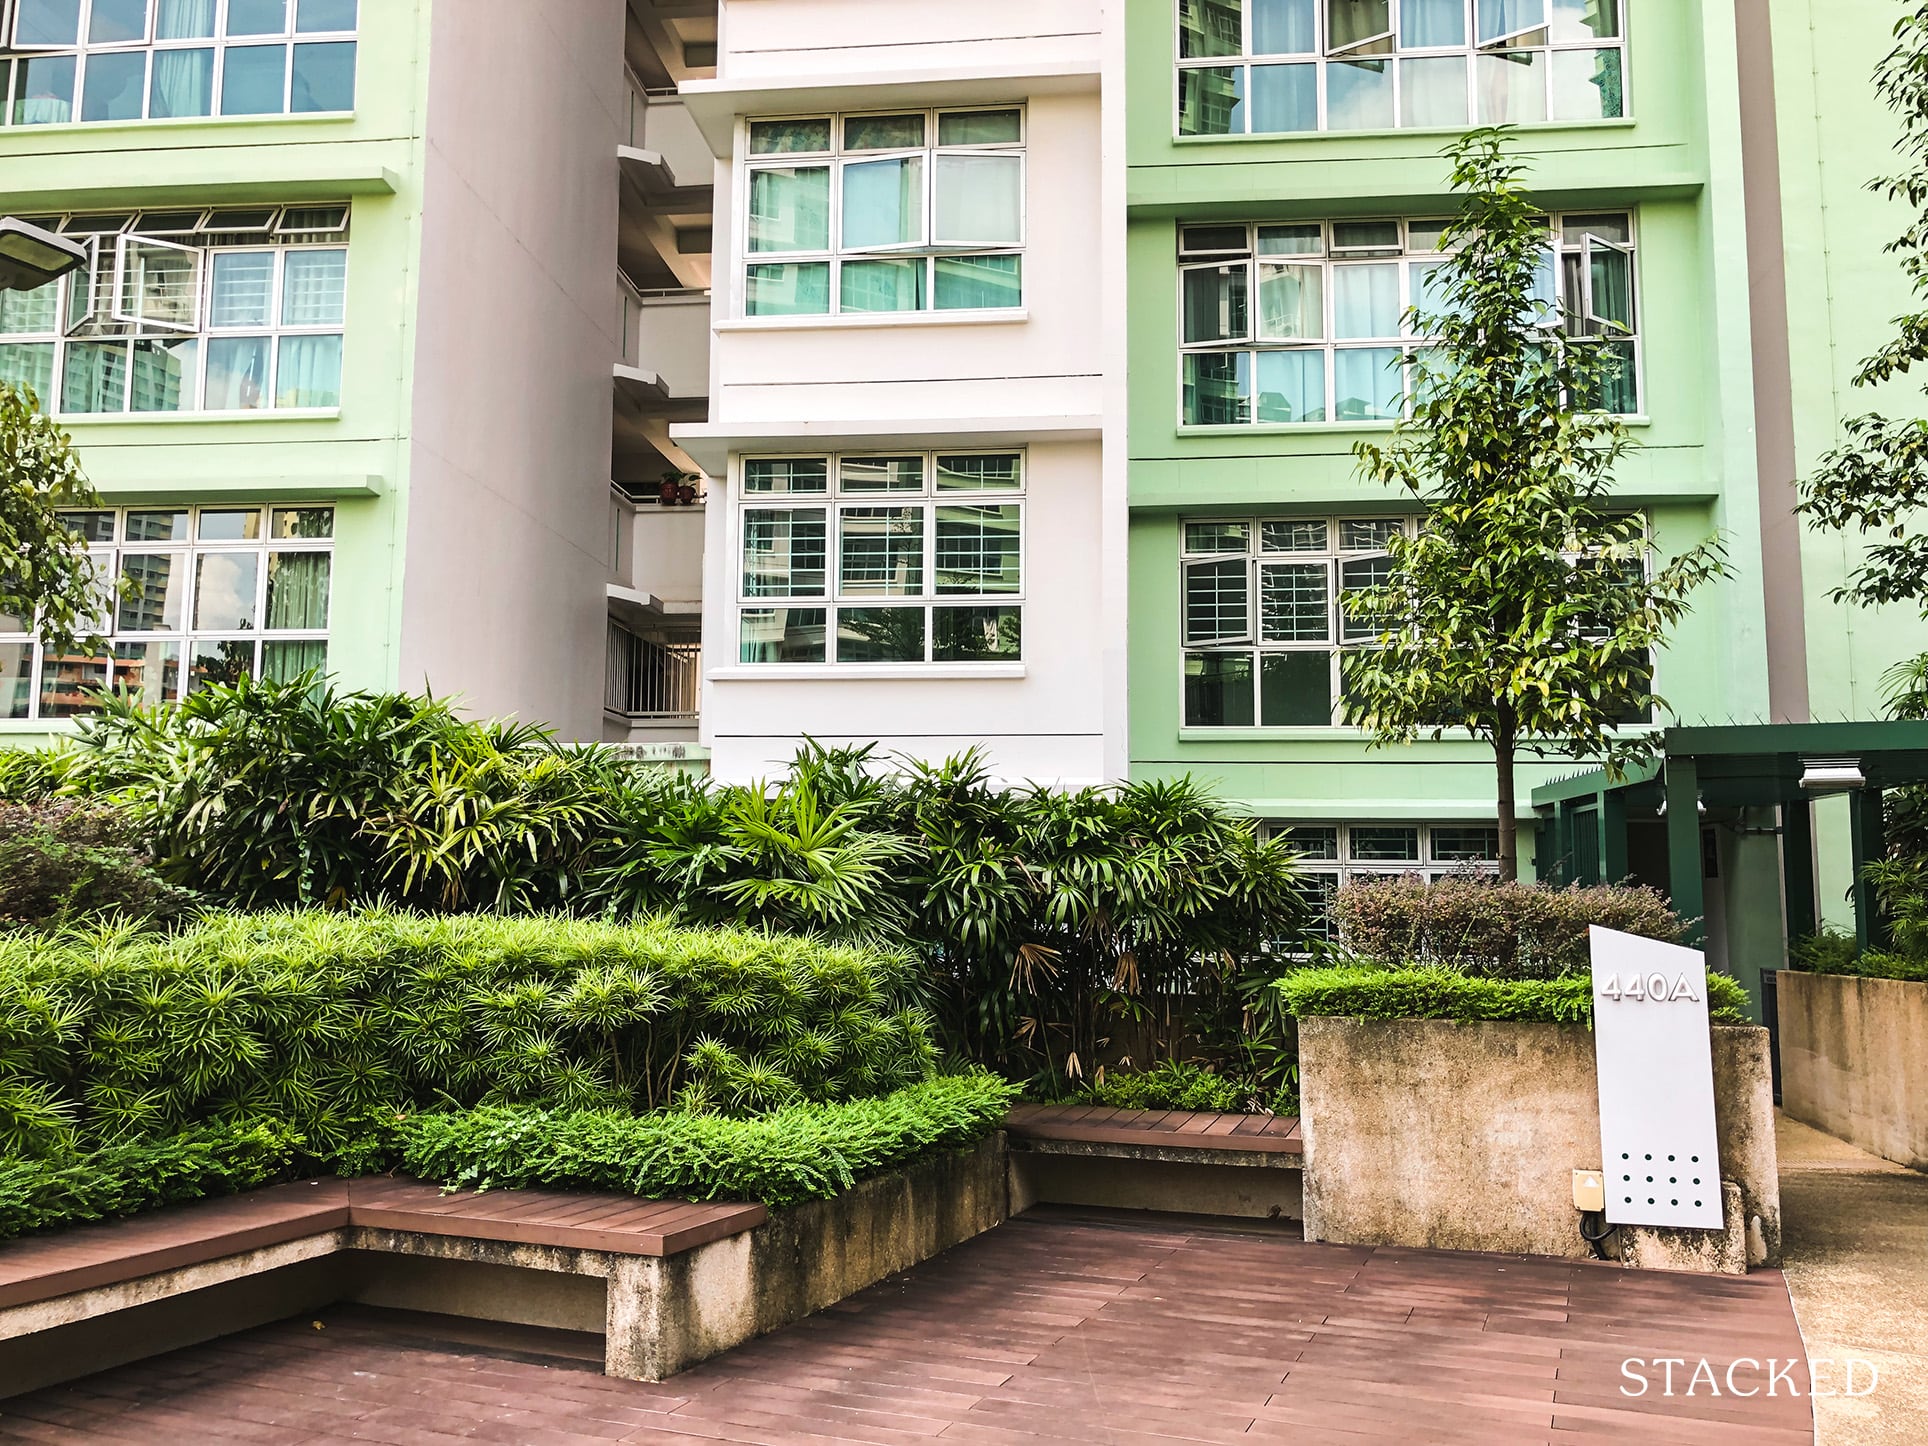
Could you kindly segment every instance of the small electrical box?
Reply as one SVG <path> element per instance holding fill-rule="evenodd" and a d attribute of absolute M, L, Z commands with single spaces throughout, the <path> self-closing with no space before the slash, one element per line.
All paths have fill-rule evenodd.
<path fill-rule="evenodd" d="M 1603 1172 L 1596 1170 L 1575 1169 L 1573 1173 L 1573 1199 L 1575 1210 L 1583 1212 L 1600 1212 L 1605 1210 L 1605 1193 Z"/>

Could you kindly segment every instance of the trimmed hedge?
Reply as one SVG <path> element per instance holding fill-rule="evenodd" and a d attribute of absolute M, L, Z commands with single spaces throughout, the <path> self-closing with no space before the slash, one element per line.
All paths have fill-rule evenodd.
<path fill-rule="evenodd" d="M 206 1127 L 156 1141 L 112 1146 L 80 1156 L 61 1159 L 20 1159 L 0 1161 L 0 1241 L 34 1232 L 128 1216 L 174 1203 L 252 1190 L 291 1172 L 301 1151 L 299 1139 L 278 1125 L 261 1124 Z"/>
<path fill-rule="evenodd" d="M 315 1157 L 300 1136 L 273 1122 L 205 1126 L 160 1140 L 117 1145 L 66 1158 L 0 1161 L 0 1240 L 84 1223 L 121 1218 L 170 1204 L 232 1194 L 325 1169 L 356 1176 L 398 1167 L 427 1181 L 464 1188 L 543 1185 L 667 1198 L 757 1200 L 773 1207 L 833 1197 L 863 1178 L 906 1165 L 928 1152 L 973 1145 L 1000 1127 L 1015 1088 L 990 1074 L 977 1073 L 930 1079 L 875 1100 L 795 1105 L 749 1121 L 685 1113 L 566 1112 L 500 1107 L 419 1115 L 389 1121 L 342 1152 Z"/>
<path fill-rule="evenodd" d="M 563 918 L 293 912 L 211 918 L 166 938 L 125 928 L 57 937 L 0 936 L 0 1154 L 58 1153 L 75 1141 L 107 1143 L 174 1133 L 203 1122 L 278 1119 L 324 1150 L 358 1135 L 368 1117 L 429 1107 L 532 1102 L 565 1109 L 682 1107 L 746 1113 L 803 1101 L 873 1096 L 927 1076 L 935 1059 L 928 1018 L 913 1002 L 911 966 L 894 955 L 742 930 L 610 925 Z"/>
<path fill-rule="evenodd" d="M 539 1186 L 620 1191 L 650 1197 L 749 1199 L 775 1206 L 833 1197 L 863 1178 L 904 1165 L 928 1152 L 971 1145 L 999 1128 L 1015 1092 L 1013 1085 L 986 1073 L 934 1078 L 877 1099 L 790 1107 L 744 1120 L 678 1113 L 641 1115 L 506 1108 L 416 1116 L 401 1125 L 400 1161 L 409 1172 L 445 1184 L 474 1188 Z"/>
<path fill-rule="evenodd" d="M 1084 1094 L 1093 1103 L 1120 1109 L 1176 1110 L 1223 1113 L 1246 1113 L 1253 1093 L 1249 1087 L 1195 1063 L 1167 1061 L 1146 1070 L 1126 1072 L 1107 1071 L 1101 1083 L 1092 1085 Z"/>
<path fill-rule="evenodd" d="M 1683 936 L 1685 926 L 1659 893 L 1644 887 L 1623 886 L 1553 889 L 1520 883 L 1500 884 L 1471 877 L 1448 877 L 1433 883 L 1399 879 L 1349 884 L 1337 893 L 1333 913 L 1342 939 L 1351 953 L 1385 964 L 1441 965 L 1498 978 L 1548 978 L 1589 969 L 1589 926 L 1595 925 L 1674 944 Z"/>
<path fill-rule="evenodd" d="M 1301 969 L 1276 983 L 1289 1011 L 1297 1017 L 1344 1017 L 1381 1020 L 1408 1019 L 1501 1020 L 1592 1025 L 1593 1009 L 1590 974 L 1572 974 L 1549 980 L 1499 980 L 1434 967 L 1392 970 L 1358 966 Z M 1748 996 L 1742 986 L 1728 975 L 1708 974 L 1710 1017 L 1717 1024 L 1747 1024 Z"/>

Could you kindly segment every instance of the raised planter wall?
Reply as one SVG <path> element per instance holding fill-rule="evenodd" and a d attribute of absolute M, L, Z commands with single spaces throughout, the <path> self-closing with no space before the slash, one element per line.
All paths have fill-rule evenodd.
<path fill-rule="evenodd" d="M 1585 1028 L 1546 1024 L 1425 1020 L 1375 1021 L 1325 1018 L 1299 1022 L 1306 1238 L 1314 1241 L 1583 1257 L 1591 1256 L 1572 1199 L 1572 1171 L 1602 1165 L 1593 1035 Z M 1722 1177 L 1739 1185 L 1748 1264 L 1778 1264 L 1781 1229 L 1767 1033 L 1759 1028 L 1718 1028 L 1713 1051 Z"/>
<path fill-rule="evenodd" d="M 1789 1115 L 1870 1152 L 1915 1169 L 1928 1170 L 1928 983 L 1782 971 L 1776 976 L 1784 1109 Z"/>

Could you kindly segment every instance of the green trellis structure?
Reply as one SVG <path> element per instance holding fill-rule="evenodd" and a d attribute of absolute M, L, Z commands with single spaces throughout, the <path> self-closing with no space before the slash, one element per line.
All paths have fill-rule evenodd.
<path fill-rule="evenodd" d="M 1635 878 L 1665 888 L 1677 913 L 1693 921 L 1690 944 L 1704 944 L 1708 879 L 1719 874 L 1716 830 L 1779 835 L 1780 898 L 1746 897 L 1745 908 L 1773 908 L 1782 921 L 1783 941 L 1815 932 L 1818 922 L 1813 800 L 1838 793 L 1848 797 L 1855 931 L 1862 948 L 1881 942 L 1881 921 L 1861 866 L 1884 853 L 1884 794 L 1900 786 L 1928 780 L 1928 721 L 1873 721 L 1670 727 L 1654 760 L 1614 781 L 1602 770 L 1587 771 L 1536 788 L 1531 797 L 1539 819 L 1541 878 L 1555 885 L 1594 884 Z"/>

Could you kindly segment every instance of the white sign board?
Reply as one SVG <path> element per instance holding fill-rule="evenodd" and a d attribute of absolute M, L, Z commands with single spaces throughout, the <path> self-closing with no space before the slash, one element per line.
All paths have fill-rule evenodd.
<path fill-rule="evenodd" d="M 1593 926 L 1590 931 L 1600 1125 L 1608 1223 L 1719 1230 L 1723 1224 L 1705 958 L 1702 952 Z"/>

